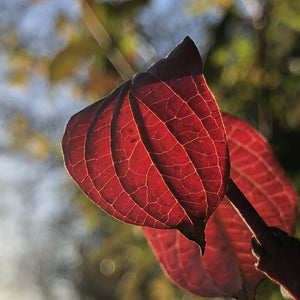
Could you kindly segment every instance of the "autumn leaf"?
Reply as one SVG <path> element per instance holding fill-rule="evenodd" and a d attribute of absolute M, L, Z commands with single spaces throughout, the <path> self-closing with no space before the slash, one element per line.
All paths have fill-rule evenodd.
<path fill-rule="evenodd" d="M 256 285 L 265 275 L 255 269 L 256 260 L 251 251 L 251 238 L 252 234 L 239 215 L 234 209 L 226 196 L 208 222 L 205 232 L 207 245 L 205 253 L 203 257 L 198 245 L 187 239 L 176 230 L 157 230 L 149 228 L 143 228 L 146 236 L 163 268 L 173 281 L 182 287 L 198 295 L 210 297 L 219 296 L 231 296 L 243 299 L 251 299 L 254 294 Z M 223 120 L 225 125 L 230 153 L 231 169 L 231 177 L 236 183 L 254 207 L 269 226 L 275 226 L 290 234 L 294 233 L 296 224 L 297 196 L 267 141 L 247 123 L 228 114 L 223 114 Z"/>
<path fill-rule="evenodd" d="M 186 237 L 195 241 L 204 249 L 205 244 L 204 231 L 206 223 L 223 198 L 229 175 L 229 167 L 228 150 L 222 118 L 215 100 L 208 88 L 202 73 L 202 63 L 200 55 L 192 40 L 187 37 L 166 58 L 159 61 L 144 73 L 137 74 L 133 80 L 125 83 L 104 99 L 95 103 L 73 116 L 67 125 L 62 144 L 66 167 L 74 180 L 87 196 L 105 211 L 121 221 L 154 228 L 166 229 L 171 228 L 180 230 Z"/>

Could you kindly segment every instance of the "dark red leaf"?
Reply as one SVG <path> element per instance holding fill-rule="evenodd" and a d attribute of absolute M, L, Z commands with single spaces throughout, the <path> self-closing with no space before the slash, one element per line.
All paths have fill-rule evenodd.
<path fill-rule="evenodd" d="M 238 214 L 233 208 L 229 201 L 225 198 L 208 221 L 205 233 L 207 245 L 206 251 L 203 258 L 198 245 L 187 239 L 176 230 L 157 230 L 148 228 L 144 230 L 147 238 L 163 268 L 174 281 L 184 288 L 198 295 L 205 296 L 236 296 L 246 294 L 251 297 L 257 284 L 263 277 L 263 273 L 257 271 L 254 265 L 256 260 L 251 251 L 251 233 Z M 276 226 L 290 234 L 294 233 L 296 222 L 297 198 L 293 187 L 286 177 L 283 170 L 275 157 L 271 148 L 263 137 L 256 132 L 252 127 L 245 122 L 224 113 L 223 118 L 227 134 L 231 164 L 231 176 L 248 199 L 269 226 Z"/>
<path fill-rule="evenodd" d="M 125 222 L 156 228 L 177 228 L 190 239 L 194 240 L 204 248 L 205 242 L 203 232 L 208 219 L 223 198 L 229 175 L 229 166 L 228 151 L 223 122 L 217 105 L 205 82 L 202 72 L 202 64 L 200 54 L 191 39 L 185 38 L 183 42 L 174 49 L 167 58 L 158 62 L 145 73 L 137 74 L 132 82 L 127 82 L 104 99 L 88 107 L 71 118 L 67 126 L 63 140 L 63 149 L 66 166 L 71 176 L 88 197 L 111 215 Z"/>

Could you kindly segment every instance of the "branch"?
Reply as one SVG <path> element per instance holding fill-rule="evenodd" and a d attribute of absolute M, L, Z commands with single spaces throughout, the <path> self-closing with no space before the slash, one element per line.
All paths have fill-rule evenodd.
<path fill-rule="evenodd" d="M 91 33 L 102 49 L 106 50 L 106 55 L 109 60 L 115 68 L 123 80 L 126 81 L 132 78 L 135 72 L 134 71 L 123 55 L 120 50 L 115 47 L 113 49 L 109 49 L 113 43 L 111 37 L 98 18 L 90 6 L 87 1 L 82 1 L 83 9 L 84 12 L 81 15 L 82 20 L 90 31 Z"/>
<path fill-rule="evenodd" d="M 296 299 L 300 299 L 300 243 L 299 239 L 290 236 L 279 228 L 267 226 L 264 221 L 245 196 L 240 190 L 231 178 L 230 178 L 226 194 L 233 206 L 237 211 L 254 236 L 252 239 L 252 244 L 253 254 L 258 258 L 258 262 L 256 264 L 257 269 L 263 272 L 274 281 L 281 285 Z"/>

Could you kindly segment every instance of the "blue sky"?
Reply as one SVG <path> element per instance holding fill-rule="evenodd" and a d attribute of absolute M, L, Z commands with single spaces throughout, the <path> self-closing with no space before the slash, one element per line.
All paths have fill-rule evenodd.
<path fill-rule="evenodd" d="M 9 299 L 45 299 L 47 290 L 51 299 L 76 299 L 76 292 L 71 281 L 57 272 L 58 265 L 76 260 L 76 250 L 74 241 L 82 235 L 85 230 L 85 225 L 78 217 L 68 225 L 73 229 L 69 236 L 59 231 L 55 231 L 54 223 L 67 211 L 78 214 L 70 202 L 71 195 L 64 186 L 69 180 L 67 173 L 57 159 L 50 156 L 46 160 L 39 161 L 32 158 L 28 153 L 12 150 L 11 121 L 14 117 L 20 114 L 25 114 L 34 127 L 58 144 L 65 124 L 70 115 L 82 107 L 83 103 L 72 101 L 72 83 L 67 83 L 51 88 L 46 76 L 42 77 L 32 73 L 26 85 L 9 82 L 7 78 L 11 71 L 13 63 L 5 50 L 5 38 L 9 38 L 9 31 L 15 26 L 22 44 L 35 53 L 36 58 L 52 55 L 64 45 L 64 41 L 55 31 L 55 23 L 58 16 L 62 14 L 76 22 L 78 7 L 73 0 L 54 0 L 41 2 L 35 5 L 30 5 L 28 1 L 15 0 L 17 1 L 2 1 L 0 13 L 0 26 L 5 32 L 1 39 L 0 52 L 1 67 L 0 72 L 0 187 L 2 196 L 0 200 L 0 241 L 1 245 L 0 258 L 0 300 Z M 47 288 L 41 286 L 47 280 Z"/>

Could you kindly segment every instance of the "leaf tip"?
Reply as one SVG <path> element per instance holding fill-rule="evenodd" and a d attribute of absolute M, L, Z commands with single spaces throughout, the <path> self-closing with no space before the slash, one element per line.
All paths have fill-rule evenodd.
<path fill-rule="evenodd" d="M 206 245 L 205 232 L 206 223 L 203 223 L 205 222 L 199 220 L 199 222 L 194 223 L 194 225 L 191 230 L 191 228 L 187 226 L 181 226 L 178 228 L 179 230 L 185 237 L 199 245 L 201 250 L 201 255 L 204 255 Z"/>
<path fill-rule="evenodd" d="M 203 73 L 203 63 L 201 57 L 201 56 L 196 45 L 192 39 L 188 36 L 186 36 L 170 53 L 167 58 L 173 58 L 180 59 L 185 64 L 189 66 L 193 66 L 193 71 L 196 71 L 196 73 Z"/>

